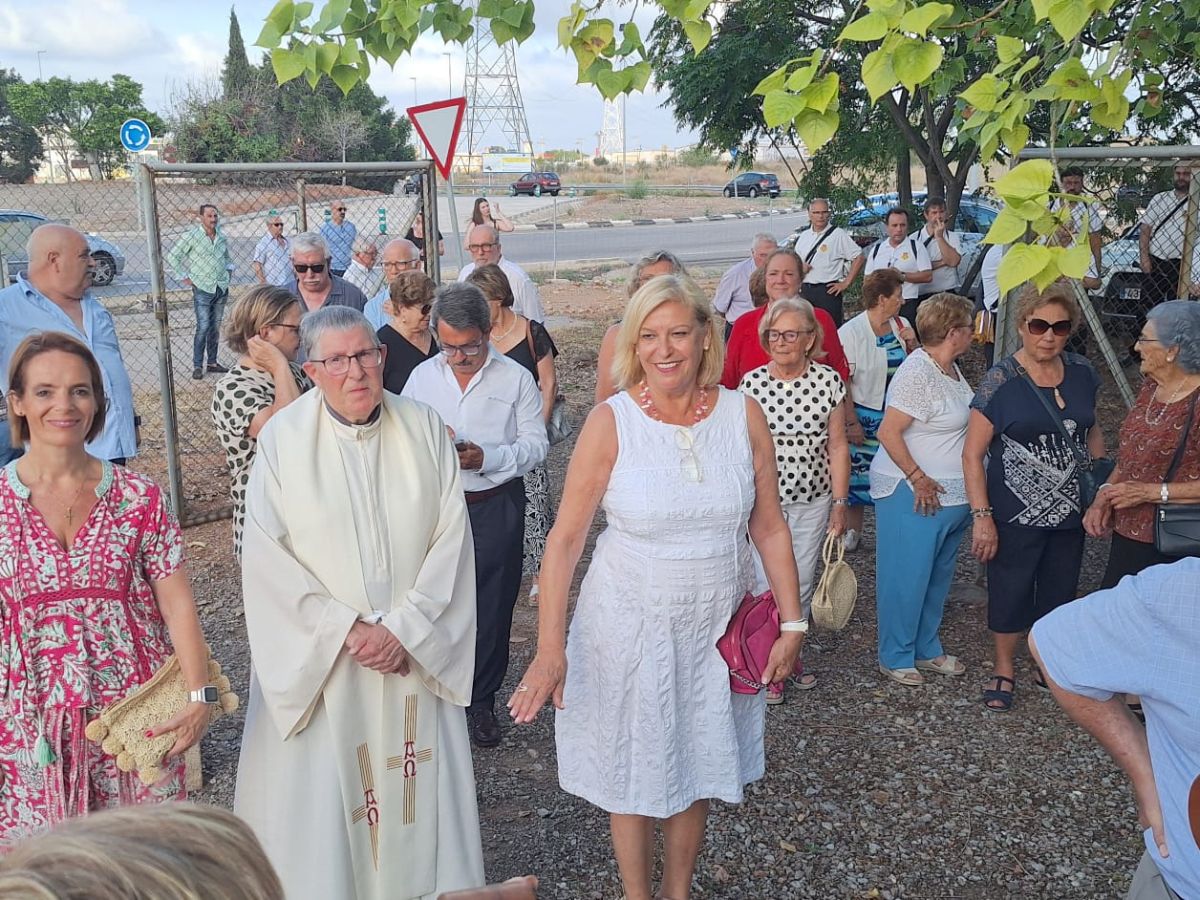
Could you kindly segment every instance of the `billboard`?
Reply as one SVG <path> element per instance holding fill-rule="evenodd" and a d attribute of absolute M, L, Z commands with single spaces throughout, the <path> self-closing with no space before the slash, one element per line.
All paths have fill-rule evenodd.
<path fill-rule="evenodd" d="M 487 153 L 482 155 L 482 173 L 511 173 L 520 174 L 532 171 L 532 160 L 529 156 L 517 154 L 495 153 Z"/>

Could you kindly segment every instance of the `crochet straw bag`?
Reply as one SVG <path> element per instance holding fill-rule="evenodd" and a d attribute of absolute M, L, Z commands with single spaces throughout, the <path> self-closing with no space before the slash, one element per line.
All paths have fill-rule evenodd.
<path fill-rule="evenodd" d="M 105 752 L 116 757 L 117 767 L 124 772 L 135 772 L 144 784 L 152 785 L 162 778 L 161 761 L 177 739 L 173 733 L 164 733 L 151 738 L 145 736 L 147 730 L 176 716 L 187 704 L 188 689 L 177 657 L 173 653 L 152 677 L 126 697 L 105 708 L 85 729 L 86 738 L 100 745 Z M 239 707 L 238 696 L 231 691 L 228 677 L 222 674 L 219 663 L 210 658 L 208 662 L 208 679 L 220 692 L 220 702 L 212 707 L 211 719 L 215 720 L 221 713 L 231 713 Z"/>
<path fill-rule="evenodd" d="M 815 590 L 811 607 L 811 614 L 816 627 L 826 630 L 837 631 L 845 627 L 853 611 L 856 602 L 858 589 L 856 576 L 850 566 L 844 562 L 844 546 L 840 537 L 829 532 L 825 540 L 822 553 L 825 569 Z"/>

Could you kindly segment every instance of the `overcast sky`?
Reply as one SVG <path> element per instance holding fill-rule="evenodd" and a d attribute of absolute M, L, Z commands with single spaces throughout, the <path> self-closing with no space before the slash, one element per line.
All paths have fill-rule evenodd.
<path fill-rule="evenodd" d="M 185 81 L 218 75 L 228 40 L 228 4 L 182 0 L 0 0 L 0 66 L 16 69 L 28 81 L 39 77 L 39 54 L 42 75 L 105 80 L 118 71 L 143 83 L 148 107 L 166 113 L 170 98 Z M 567 0 L 541 0 L 537 6 L 537 32 L 518 49 L 518 71 L 532 138 L 537 147 L 593 150 L 603 117 L 603 101 L 593 87 L 575 85 L 576 67 L 572 56 L 555 45 L 555 25 L 568 6 Z M 455 96 L 462 92 L 466 55 L 464 48 L 423 39 L 413 57 L 401 57 L 393 71 L 381 63 L 372 73 L 370 85 L 400 111 L 413 103 L 414 93 L 421 104 L 448 97 L 448 59 L 442 54 L 449 49 Z M 663 95 L 650 92 L 630 97 L 626 113 L 628 148 L 684 145 L 694 140 L 694 134 L 678 132 L 671 113 L 661 106 Z M 275 0 L 234 0 L 248 52 L 254 57 L 253 42 Z M 644 35 L 651 24 L 638 18 Z"/>

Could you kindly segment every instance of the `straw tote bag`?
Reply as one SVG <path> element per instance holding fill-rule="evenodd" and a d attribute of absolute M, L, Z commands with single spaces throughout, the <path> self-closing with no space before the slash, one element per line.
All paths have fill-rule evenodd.
<path fill-rule="evenodd" d="M 822 552 L 825 568 L 815 590 L 811 607 L 811 615 L 816 627 L 826 630 L 837 631 L 845 627 L 854 609 L 857 597 L 858 588 L 856 576 L 850 566 L 844 562 L 844 546 L 840 537 L 830 533 L 826 537 Z"/>

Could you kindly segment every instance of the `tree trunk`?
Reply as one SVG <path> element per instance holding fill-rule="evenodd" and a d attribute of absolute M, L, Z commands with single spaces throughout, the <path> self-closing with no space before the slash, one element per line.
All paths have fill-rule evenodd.
<path fill-rule="evenodd" d="M 936 197 L 946 197 L 947 187 L 937 166 L 933 164 L 926 164 L 925 168 L 927 196 L 931 198 Z"/>
<path fill-rule="evenodd" d="M 908 145 L 904 144 L 897 152 L 896 165 L 898 200 L 898 206 L 907 208 L 912 206 L 912 185 L 910 155 Z"/>
<path fill-rule="evenodd" d="M 342 164 L 345 165 L 346 159 L 347 148 L 345 143 L 343 143 L 341 149 Z M 347 183 L 346 173 L 343 170 L 341 181 L 341 185 L 344 187 Z"/>

